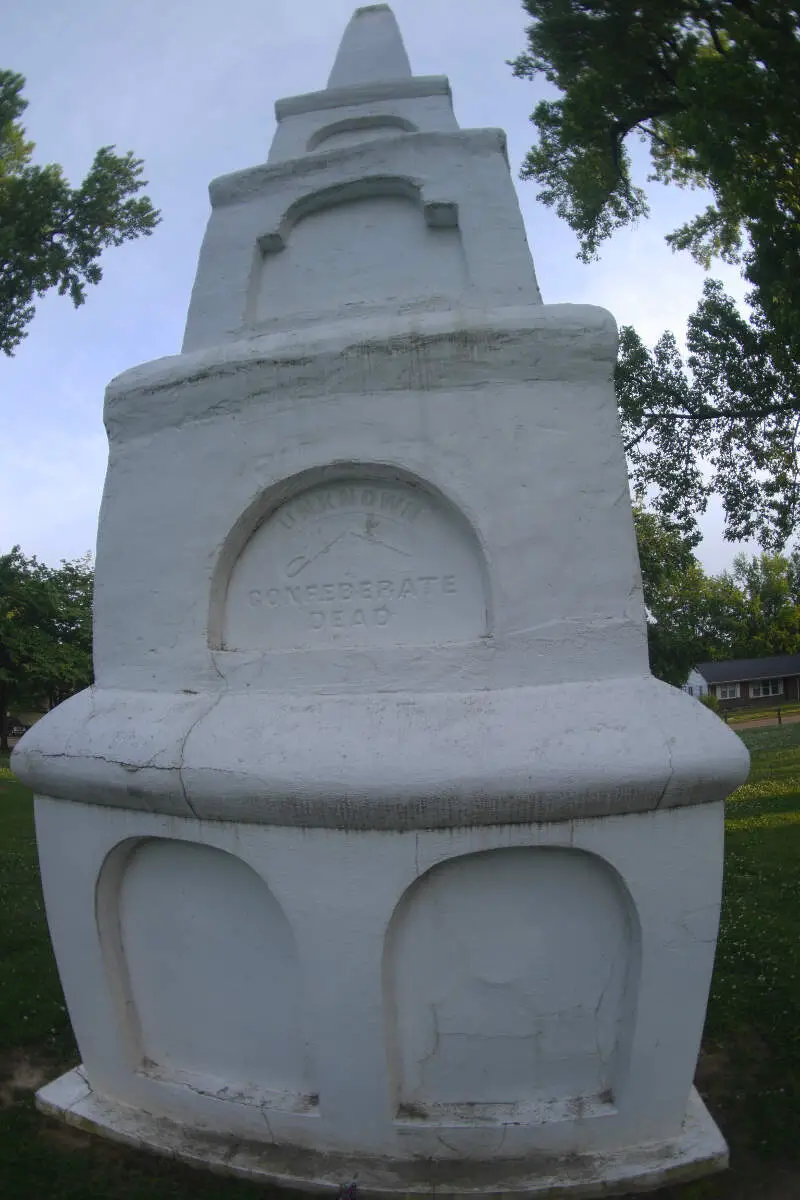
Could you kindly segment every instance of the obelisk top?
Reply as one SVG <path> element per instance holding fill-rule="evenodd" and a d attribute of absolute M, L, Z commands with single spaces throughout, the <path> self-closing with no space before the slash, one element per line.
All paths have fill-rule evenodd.
<path fill-rule="evenodd" d="M 376 4 L 356 9 L 343 35 L 328 82 L 328 89 L 356 86 L 376 81 L 385 81 L 411 78 L 412 72 L 400 30 L 392 10 L 388 4 Z"/>
<path fill-rule="evenodd" d="M 275 106 L 277 129 L 269 155 L 270 164 L 299 158 L 324 146 L 325 152 L 348 145 L 405 132 L 457 132 L 458 125 L 453 112 L 449 82 L 445 76 L 414 76 L 395 15 L 387 3 L 356 8 L 344 32 L 326 87 L 321 91 L 280 99 Z"/>
<path fill-rule="evenodd" d="M 276 101 L 277 128 L 266 164 L 213 181 L 210 191 L 213 212 L 201 255 L 183 343 L 185 352 L 253 336 L 376 317 L 381 312 L 390 320 L 413 313 L 537 305 L 541 302 L 520 211 L 509 172 L 505 138 L 501 130 L 460 130 L 453 111 L 447 77 L 413 75 L 398 26 L 388 4 L 357 8 L 344 33 L 326 89 Z"/>

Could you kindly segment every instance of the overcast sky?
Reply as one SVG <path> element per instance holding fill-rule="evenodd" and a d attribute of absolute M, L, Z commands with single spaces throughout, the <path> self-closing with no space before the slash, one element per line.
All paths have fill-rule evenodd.
<path fill-rule="evenodd" d="M 3 15 L 2 66 L 26 75 L 29 106 L 24 119 L 38 162 L 60 161 L 72 183 L 79 183 L 101 144 L 134 151 L 145 160 L 148 192 L 164 219 L 153 236 L 109 252 L 103 261 L 104 279 L 78 311 L 64 297 L 41 300 L 28 335 L 13 359 L 0 358 L 4 450 L 0 475 L 0 549 L 17 543 L 50 564 L 93 550 L 106 455 L 102 408 L 104 386 L 114 375 L 138 363 L 178 352 L 201 239 L 209 213 L 207 186 L 211 178 L 264 161 L 274 130 L 274 100 L 324 87 L 342 32 L 356 4 L 350 0 L 75 0 L 37 0 L 31 5 L 7 5 Z M 544 301 L 601 304 L 652 343 L 666 327 L 681 335 L 700 294 L 704 274 L 685 254 L 673 255 L 662 239 L 703 204 L 703 195 L 654 188 L 651 220 L 615 236 L 598 263 L 586 267 L 577 261 L 575 235 L 536 200 L 536 184 L 517 182 L 518 191 Z M 530 113 L 541 94 L 531 83 L 514 79 L 505 61 L 523 50 L 526 17 L 519 0 L 394 0 L 414 73 L 449 75 L 461 127 L 500 126 L 506 130 L 515 175 L 531 139 Z M 706 519 L 700 555 L 709 571 L 723 570 L 740 547 L 723 542 L 718 510 Z M 736 273 L 722 267 L 714 271 L 738 298 L 743 292 Z"/>

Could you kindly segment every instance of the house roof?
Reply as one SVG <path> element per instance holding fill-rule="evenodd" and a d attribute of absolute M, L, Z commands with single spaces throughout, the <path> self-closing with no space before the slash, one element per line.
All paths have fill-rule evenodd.
<path fill-rule="evenodd" d="M 696 665 L 696 669 L 708 683 L 725 683 L 800 675 L 800 654 L 791 654 L 749 659 L 743 659 L 701 663 Z"/>

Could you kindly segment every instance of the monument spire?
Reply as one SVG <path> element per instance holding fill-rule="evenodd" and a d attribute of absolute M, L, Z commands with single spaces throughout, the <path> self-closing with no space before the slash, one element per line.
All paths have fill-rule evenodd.
<path fill-rule="evenodd" d="M 392 9 L 386 4 L 375 4 L 356 9 L 343 35 L 328 82 L 328 89 L 348 87 L 374 82 L 411 78 L 412 72 L 400 31 Z"/>

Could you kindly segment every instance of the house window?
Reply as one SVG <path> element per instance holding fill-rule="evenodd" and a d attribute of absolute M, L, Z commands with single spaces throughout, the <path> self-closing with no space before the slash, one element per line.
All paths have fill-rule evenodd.
<path fill-rule="evenodd" d="M 685 689 L 687 693 L 689 696 L 693 696 L 694 692 L 693 686 L 691 685 L 686 685 Z"/>
<path fill-rule="evenodd" d="M 750 684 L 750 694 L 751 698 L 757 698 L 781 695 L 783 692 L 783 679 L 766 679 Z"/>
<path fill-rule="evenodd" d="M 720 700 L 738 699 L 740 694 L 740 687 L 739 683 L 717 684 L 717 694 Z"/>

